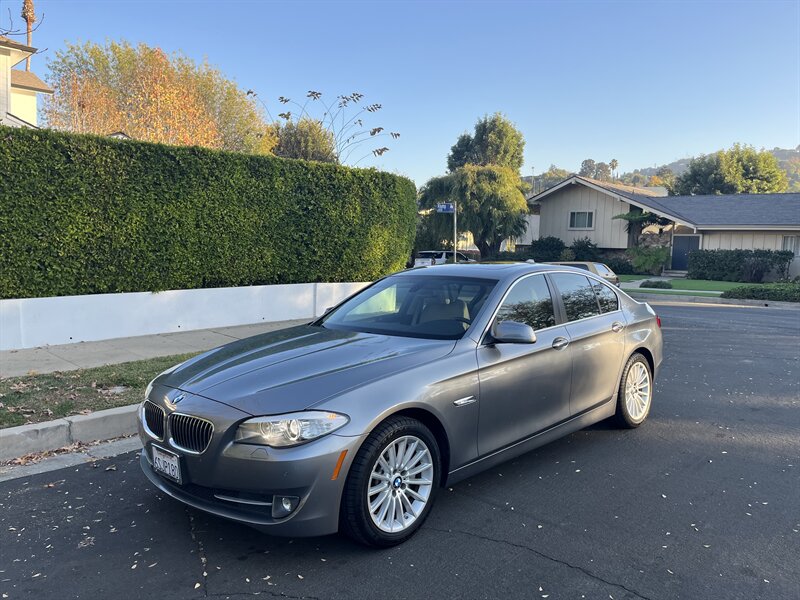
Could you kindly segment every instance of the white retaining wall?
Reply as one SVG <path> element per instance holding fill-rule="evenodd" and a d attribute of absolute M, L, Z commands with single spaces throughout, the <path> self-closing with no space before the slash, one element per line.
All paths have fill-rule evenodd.
<path fill-rule="evenodd" d="M 325 310 L 362 288 L 367 283 L 308 283 L 297 284 L 148 292 L 0 300 L 0 350 L 6 350 L 135 336 L 304 318 L 321 315 Z"/>

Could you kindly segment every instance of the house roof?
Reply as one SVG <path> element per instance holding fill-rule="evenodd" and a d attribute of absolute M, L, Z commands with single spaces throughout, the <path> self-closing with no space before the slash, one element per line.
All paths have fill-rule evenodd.
<path fill-rule="evenodd" d="M 29 56 L 36 53 L 36 48 L 31 47 L 20 43 L 7 37 L 0 35 L 0 46 L 11 50 L 12 67 L 20 62 Z"/>
<path fill-rule="evenodd" d="M 32 72 L 15 69 L 11 69 L 11 86 L 13 87 L 44 93 L 52 94 L 54 90 Z"/>
<path fill-rule="evenodd" d="M 6 113 L 4 118 L 0 117 L 0 124 L 4 124 L 6 122 L 18 127 L 24 127 L 28 128 L 39 129 L 40 128 L 11 113 Z"/>
<path fill-rule="evenodd" d="M 5 36 L 0 35 L 0 46 L 12 48 L 25 52 L 29 52 L 32 54 L 36 52 L 36 48 L 31 47 L 11 39 Z"/>
<path fill-rule="evenodd" d="M 656 198 L 639 196 L 635 198 L 638 202 L 649 206 L 652 212 L 673 214 L 699 228 L 705 229 L 709 228 L 722 229 L 728 226 L 737 226 L 775 227 L 786 226 L 800 227 L 800 193 L 770 193 L 768 194 L 739 194 L 717 195 L 679 196 Z"/>
<path fill-rule="evenodd" d="M 529 200 L 539 202 L 568 185 L 581 184 L 607 193 L 644 210 L 655 213 L 681 224 L 697 229 L 800 229 L 800 193 L 744 194 L 683 196 L 658 196 L 645 188 L 634 188 L 576 176 L 572 176 Z"/>

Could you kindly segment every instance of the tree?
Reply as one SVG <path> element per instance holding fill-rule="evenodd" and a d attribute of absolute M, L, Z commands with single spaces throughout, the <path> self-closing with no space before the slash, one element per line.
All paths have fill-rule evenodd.
<path fill-rule="evenodd" d="M 525 143 L 523 135 L 510 120 L 500 113 L 496 113 L 491 116 L 485 116 L 476 123 L 473 135 L 463 133 L 452 148 L 447 160 L 448 171 L 453 172 L 467 164 L 482 166 L 493 165 L 509 168 L 516 172 L 520 170 L 524 161 L 523 155 Z"/>
<path fill-rule="evenodd" d="M 274 141 L 258 105 L 231 81 L 207 64 L 198 65 L 182 55 L 168 55 L 160 49 L 141 44 L 134 46 L 125 42 L 111 42 L 104 46 L 92 43 L 67 45 L 65 49 L 57 52 L 49 65 L 54 94 L 45 104 L 44 115 L 49 127 L 75 132 L 104 135 L 121 130 L 134 139 L 180 145 L 196 145 L 251 153 L 268 152 Z"/>
<path fill-rule="evenodd" d="M 677 195 L 760 193 L 782 192 L 787 190 L 788 184 L 786 173 L 779 167 L 777 159 L 768 151 L 757 151 L 751 146 L 736 144 L 729 149 L 692 159 L 687 170 L 675 179 L 675 183 L 670 192 Z"/>
<path fill-rule="evenodd" d="M 544 191 L 554 186 L 568 178 L 574 174 L 564 169 L 561 169 L 551 164 L 548 170 L 536 177 L 538 190 L 540 192 Z"/>
<path fill-rule="evenodd" d="M 608 181 L 611 179 L 611 175 L 612 171 L 608 163 L 601 162 L 596 164 L 596 168 L 594 178 L 600 181 Z"/>
<path fill-rule="evenodd" d="M 615 180 L 616 178 L 616 174 L 618 165 L 618 161 L 616 159 L 612 159 L 609 163 L 612 172 L 612 176 Z"/>
<path fill-rule="evenodd" d="M 487 257 L 497 254 L 503 241 L 507 238 L 522 235 L 527 227 L 525 216 L 528 207 L 523 194 L 524 187 L 517 172 L 506 166 L 489 165 L 485 166 L 466 164 L 450 174 L 429 180 L 421 190 L 419 200 L 422 208 L 433 208 L 438 202 L 453 201 L 458 203 L 458 221 L 461 227 L 471 232 L 482 257 Z"/>
<path fill-rule="evenodd" d="M 275 120 L 266 103 L 252 90 L 248 90 L 247 94 L 260 102 L 271 122 L 273 131 L 279 131 L 283 125 L 295 121 L 316 122 L 320 127 L 295 127 L 293 132 L 325 130 L 324 138 L 331 140 L 332 148 L 331 152 L 336 158 L 333 162 L 355 165 L 371 155 L 377 157 L 389 151 L 389 147 L 381 146 L 364 152 L 363 144 L 383 138 L 397 140 L 400 136 L 399 132 L 387 131 L 381 126 L 368 127 L 365 123 L 366 114 L 374 115 L 382 109 L 382 104 L 363 102 L 365 95 L 358 92 L 336 96 L 332 102 L 324 101 L 322 92 L 309 90 L 302 104 L 284 96 L 278 96 L 277 101 L 284 106 L 295 106 L 297 113 L 283 108 L 277 115 L 279 120 Z M 313 107 L 318 103 L 319 111 L 314 112 Z M 306 158 L 303 156 L 288 156 L 292 158 Z M 350 110 L 356 111 L 351 115 Z"/>
<path fill-rule="evenodd" d="M 586 159 L 582 161 L 580 169 L 577 175 L 584 177 L 594 177 L 596 170 L 596 162 L 592 159 Z"/>
<path fill-rule="evenodd" d="M 296 121 L 288 121 L 282 125 L 274 125 L 277 141 L 273 151 L 276 156 L 325 162 L 338 163 L 338 156 L 336 152 L 334 136 L 321 122 L 306 116 Z"/>
<path fill-rule="evenodd" d="M 23 0 L 21 16 L 26 23 L 27 46 L 32 46 L 32 37 L 33 25 L 36 21 L 36 16 L 35 14 L 33 0 Z M 30 71 L 31 58 L 29 54 L 26 59 L 26 71 Z"/>

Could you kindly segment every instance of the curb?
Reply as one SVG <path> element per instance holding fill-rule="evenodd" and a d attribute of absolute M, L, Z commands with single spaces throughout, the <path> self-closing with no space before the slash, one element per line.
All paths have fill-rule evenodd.
<path fill-rule="evenodd" d="M 656 302 L 661 301 L 672 301 L 727 305 L 753 307 L 764 307 L 790 309 L 800 309 L 800 303 L 792 302 L 774 301 L 747 299 L 735 299 L 721 298 L 713 296 L 695 296 L 634 292 L 622 289 L 634 299 Z"/>
<path fill-rule="evenodd" d="M 0 429 L 0 462 L 14 459 L 28 454 L 55 450 L 77 442 L 85 443 L 130 435 L 137 432 L 137 416 L 139 403 L 95 412 L 87 415 L 78 415 L 41 423 L 31 424 L 8 428 Z"/>

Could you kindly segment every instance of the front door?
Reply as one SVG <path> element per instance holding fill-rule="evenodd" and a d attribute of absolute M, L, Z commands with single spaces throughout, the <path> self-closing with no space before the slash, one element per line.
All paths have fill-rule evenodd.
<path fill-rule="evenodd" d="M 496 319 L 527 323 L 536 331 L 536 340 L 533 344 L 493 343 L 489 337 L 477 350 L 480 390 L 479 434 L 478 446 L 479 454 L 484 455 L 519 441 L 568 418 L 572 361 L 569 337 L 565 326 L 556 324 L 553 300 L 545 277 L 541 274 L 527 276 L 515 282 L 503 301 Z"/>
<path fill-rule="evenodd" d="M 700 245 L 700 235 L 675 235 L 673 238 L 671 269 L 675 270 L 684 271 L 688 269 L 688 256 L 690 251 L 698 250 Z"/>

